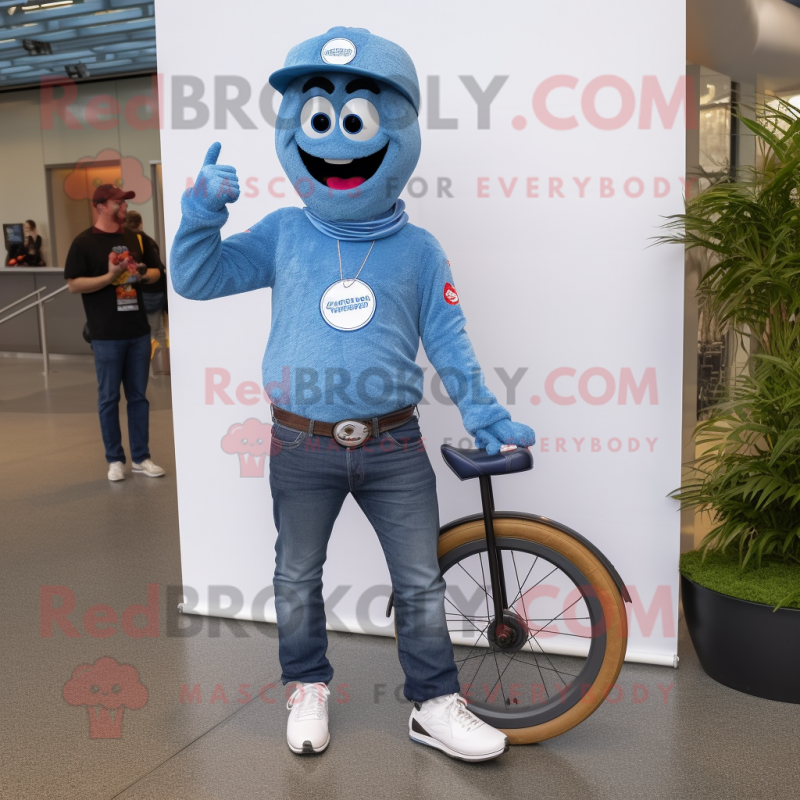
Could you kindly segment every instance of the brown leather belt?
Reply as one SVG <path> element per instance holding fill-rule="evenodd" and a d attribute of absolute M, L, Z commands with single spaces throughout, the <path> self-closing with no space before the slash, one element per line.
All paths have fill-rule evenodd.
<path fill-rule="evenodd" d="M 358 447 L 370 436 L 376 436 L 375 428 L 377 427 L 377 435 L 398 427 L 414 416 L 415 406 L 409 406 L 396 412 L 372 419 L 353 418 L 334 423 L 328 423 L 309 419 L 287 411 L 277 406 L 271 406 L 273 420 L 289 428 L 310 434 L 331 437 L 344 446 L 349 447 Z M 368 429 L 368 434 L 359 437 L 359 430 L 352 430 L 360 425 Z M 352 442 L 348 442 L 348 437 L 352 437 Z"/>

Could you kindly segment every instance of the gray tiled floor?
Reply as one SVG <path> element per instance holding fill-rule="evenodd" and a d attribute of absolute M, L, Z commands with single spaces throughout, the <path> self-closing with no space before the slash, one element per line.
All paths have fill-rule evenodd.
<path fill-rule="evenodd" d="M 0 600 L 2 633 L 0 715 L 0 798 L 11 800 L 54 798 L 193 798 L 429 797 L 441 800 L 485 797 L 522 798 L 785 798 L 796 797 L 800 771 L 797 756 L 798 707 L 752 698 L 716 684 L 703 674 L 682 626 L 680 669 L 625 665 L 619 681 L 625 695 L 617 704 L 607 703 L 578 729 L 541 745 L 514 748 L 499 761 L 468 766 L 410 742 L 405 731 L 409 705 L 394 698 L 402 677 L 392 640 L 331 633 L 330 648 L 336 671 L 331 708 L 332 745 L 322 757 L 299 759 L 290 753 L 284 741 L 285 712 L 280 688 L 258 689 L 279 680 L 275 626 L 240 623 L 236 628 L 202 619 L 202 630 L 187 638 L 170 630 L 179 620 L 166 588 L 181 584 L 169 386 L 163 377 L 150 384 L 153 457 L 169 471 L 163 480 L 134 476 L 115 486 L 106 481 L 96 413 L 92 363 L 55 362 L 50 391 L 43 391 L 39 362 L 0 358 Z M 150 696 L 144 708 L 124 711 L 120 739 L 90 739 L 88 708 L 67 705 L 61 690 L 78 665 L 94 663 L 102 655 L 135 667 Z M 120 629 L 106 639 L 88 636 L 81 621 L 90 605 L 107 604 L 119 615 L 132 603 L 146 604 L 148 583 L 159 585 L 159 636 L 133 639 Z M 41 586 L 65 586 L 75 595 L 75 608 L 68 616 L 80 636 L 69 636 L 56 627 L 48 637 L 39 629 Z M 181 699 L 182 685 L 200 687 L 202 703 Z M 647 700 L 633 703 L 633 684 L 646 686 Z M 665 704 L 661 688 L 674 682 Z"/>

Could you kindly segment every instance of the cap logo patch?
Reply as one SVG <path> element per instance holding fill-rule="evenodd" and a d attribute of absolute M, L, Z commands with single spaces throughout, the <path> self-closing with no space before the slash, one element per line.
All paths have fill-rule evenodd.
<path fill-rule="evenodd" d="M 336 38 L 330 40 L 322 46 L 321 55 L 324 62 L 328 64 L 341 65 L 347 64 L 355 58 L 356 54 L 356 47 L 350 40 L 343 38 Z"/>

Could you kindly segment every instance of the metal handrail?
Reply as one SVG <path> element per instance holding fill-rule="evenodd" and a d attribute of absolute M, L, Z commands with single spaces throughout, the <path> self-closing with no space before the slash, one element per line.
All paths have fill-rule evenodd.
<path fill-rule="evenodd" d="M 48 287 L 44 286 L 40 288 L 19 299 L 8 305 L 0 310 L 0 314 L 1 314 L 14 306 L 35 295 L 37 295 L 46 289 Z"/>
<path fill-rule="evenodd" d="M 2 324 L 21 314 L 25 311 L 49 301 L 56 295 L 68 289 L 69 285 L 65 285 L 57 290 L 33 302 L 2 319 L 0 319 L 0 324 Z M 38 291 L 42 291 L 47 287 L 43 287 Z M 35 292 L 31 294 L 37 294 Z M 28 298 L 22 298 L 23 300 Z"/>
<path fill-rule="evenodd" d="M 47 336 L 46 321 L 44 309 L 44 304 L 62 292 L 67 290 L 70 286 L 66 285 L 53 292 L 43 297 L 39 296 L 37 300 L 20 309 L 0 320 L 0 325 L 10 320 L 32 308 L 37 307 L 39 322 L 44 371 L 45 383 L 45 387 L 48 388 L 49 378 L 49 352 L 47 340 Z M 45 286 L 11 304 L 2 310 L 3 311 L 16 305 L 34 295 L 38 295 L 47 288 Z"/>

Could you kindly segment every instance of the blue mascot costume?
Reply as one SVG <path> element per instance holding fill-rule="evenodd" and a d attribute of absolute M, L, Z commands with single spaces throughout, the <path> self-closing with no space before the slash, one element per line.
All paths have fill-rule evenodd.
<path fill-rule="evenodd" d="M 402 48 L 363 29 L 338 27 L 294 47 L 269 83 L 283 94 L 276 129 L 276 148 L 282 167 L 307 206 L 280 209 L 223 242 L 219 233 L 240 190 L 234 167 L 217 164 L 220 144 L 211 145 L 196 183 L 182 198 L 182 220 L 171 253 L 171 275 L 175 291 L 189 299 L 206 300 L 266 287 L 272 288 L 272 325 L 263 363 L 263 383 L 272 403 L 274 427 L 270 479 L 277 535 L 274 584 L 283 682 L 298 684 L 289 701 L 288 744 L 295 753 L 322 752 L 329 743 L 327 701 L 333 670 L 328 660 L 321 573 L 330 533 L 346 496 L 351 493 L 376 531 L 387 560 L 394 591 L 399 658 L 406 677 L 404 695 L 414 703 L 409 722 L 409 737 L 462 760 L 479 761 L 497 757 L 509 747 L 505 735 L 472 716 L 461 696 L 444 610 L 444 584 L 437 562 L 438 510 L 434 476 L 413 410 L 422 397 L 423 373 L 415 362 L 420 341 L 478 447 L 496 454 L 504 444 L 528 446 L 535 440 L 531 428 L 514 422 L 487 388 L 465 329 L 466 323 L 446 255 L 432 234 L 409 223 L 400 194 L 420 158 L 419 87 L 414 63 Z"/>

